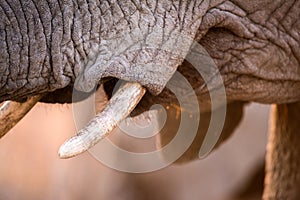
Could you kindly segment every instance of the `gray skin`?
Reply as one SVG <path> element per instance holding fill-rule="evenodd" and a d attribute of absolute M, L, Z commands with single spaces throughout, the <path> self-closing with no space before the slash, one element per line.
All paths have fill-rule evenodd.
<path fill-rule="evenodd" d="M 173 1 L 169 0 L 151 1 L 135 1 L 131 0 L 113 1 L 47 1 L 41 0 L 37 1 L 25 0 L 20 1 L 0 0 L 0 101 L 9 100 L 23 101 L 26 97 L 38 94 L 46 94 L 41 101 L 48 102 L 71 102 L 72 89 L 76 78 L 80 78 L 89 88 L 94 80 L 102 80 L 106 77 L 113 77 L 124 80 L 138 82 L 145 86 L 149 92 L 143 99 L 136 112 L 141 112 L 149 107 L 153 102 L 165 105 L 177 104 L 176 98 L 164 87 L 176 70 L 180 71 L 190 82 L 196 92 L 202 109 L 209 112 L 209 100 L 204 82 L 191 66 L 181 58 L 164 51 L 143 49 L 134 54 L 126 50 L 115 56 L 107 56 L 112 48 L 104 41 L 112 41 L 116 36 L 134 29 L 148 30 L 150 35 L 153 29 L 164 29 L 164 40 L 157 41 L 159 45 L 163 44 L 176 33 L 181 33 L 194 39 L 203 46 L 214 60 L 223 78 L 228 102 L 231 102 L 227 116 L 227 121 L 233 116 L 235 109 L 238 116 L 229 123 L 228 133 L 232 132 L 234 128 L 240 121 L 243 102 L 253 101 L 263 103 L 285 104 L 299 101 L 300 97 L 300 33 L 300 1 L 270 0 L 261 1 L 255 0 L 237 0 L 233 1 L 215 0 L 199 0 Z M 286 193 L 275 183 L 285 181 L 293 188 L 300 188 L 298 179 L 300 172 L 296 172 L 273 180 L 272 188 L 267 188 L 264 195 L 265 199 L 300 199 L 299 191 L 291 189 Z M 96 59 L 102 59 L 110 62 L 108 68 L 104 69 L 99 66 L 91 71 L 91 63 Z M 140 68 L 144 63 L 162 64 L 159 68 Z M 280 174 L 284 165 L 270 170 L 270 176 Z M 294 156 L 289 161 L 290 165 L 300 157 Z M 280 148 L 274 148 L 277 153 L 281 155 Z M 109 84 L 105 89 L 109 91 Z M 196 145 L 201 144 L 201 139 Z M 286 143 L 287 149 L 290 143 Z"/>

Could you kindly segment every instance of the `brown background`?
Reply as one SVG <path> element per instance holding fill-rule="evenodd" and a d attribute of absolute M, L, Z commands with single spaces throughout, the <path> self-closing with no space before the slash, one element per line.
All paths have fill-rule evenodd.
<path fill-rule="evenodd" d="M 219 200 L 230 199 L 242 189 L 263 161 L 264 157 L 267 134 L 267 128 L 269 107 L 256 104 L 246 107 L 246 114 L 241 125 L 232 138 L 204 160 L 200 160 L 184 165 L 168 167 L 162 170 L 146 174 L 134 174 L 122 173 L 108 168 L 97 161 L 87 153 L 68 160 L 60 160 L 57 155 L 58 148 L 67 138 L 73 135 L 75 131 L 72 113 L 70 105 L 53 105 L 39 104 L 6 136 L 0 140 L 0 199 L 11 200 L 41 200 L 57 199 L 62 200 L 99 199 L 123 200 L 136 199 L 193 200 L 203 199 L 208 200 Z M 260 199 L 257 193 L 252 199 Z"/>

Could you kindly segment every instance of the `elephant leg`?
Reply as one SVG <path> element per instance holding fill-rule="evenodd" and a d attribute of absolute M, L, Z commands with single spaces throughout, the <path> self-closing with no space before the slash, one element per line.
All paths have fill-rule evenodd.
<path fill-rule="evenodd" d="M 293 200 L 300 199 L 300 121 L 299 123 L 300 115 L 300 102 L 295 103 L 278 105 L 273 107 L 272 120 L 270 126 L 270 132 L 266 158 L 266 168 L 265 187 L 263 197 L 264 200 L 271 200 L 284 199 Z"/>

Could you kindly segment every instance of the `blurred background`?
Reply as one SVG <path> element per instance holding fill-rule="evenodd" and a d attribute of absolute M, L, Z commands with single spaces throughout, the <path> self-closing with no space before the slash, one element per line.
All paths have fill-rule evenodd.
<path fill-rule="evenodd" d="M 134 199 L 145 200 L 181 200 L 185 199 L 190 200 L 252 200 L 261 199 L 265 149 L 267 137 L 269 106 L 257 104 L 250 104 L 245 107 L 245 114 L 242 122 L 231 138 L 221 145 L 221 147 L 211 153 L 207 158 L 182 165 L 173 165 L 158 171 L 144 174 L 132 174 L 119 172 L 109 168 L 94 159 L 88 152 L 74 158 L 65 160 L 59 159 L 57 152 L 61 144 L 75 133 L 75 129 L 71 105 L 63 105 L 57 104 L 53 105 L 38 103 L 30 113 L 0 141 L 0 199 L 11 200 L 48 200 L 52 199 L 65 200 L 100 199 L 121 200 L 130 200 Z"/>

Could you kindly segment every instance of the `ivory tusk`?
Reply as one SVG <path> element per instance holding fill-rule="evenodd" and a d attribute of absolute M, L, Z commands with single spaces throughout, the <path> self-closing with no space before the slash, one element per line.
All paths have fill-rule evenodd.
<path fill-rule="evenodd" d="M 30 97 L 23 103 L 11 101 L 6 101 L 1 105 L 0 110 L 0 138 L 1 138 L 12 128 L 21 120 L 42 97 L 41 95 L 38 95 Z"/>
<path fill-rule="evenodd" d="M 146 92 L 146 90 L 143 86 L 138 83 L 127 83 L 123 85 L 109 101 L 104 110 L 95 116 L 84 128 L 80 130 L 76 136 L 74 136 L 68 140 L 60 147 L 59 152 L 59 158 L 69 158 L 77 155 L 87 150 L 93 146 L 102 139 L 106 137 L 116 126 L 130 114 Z"/>

